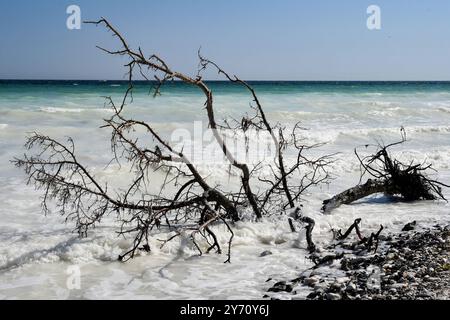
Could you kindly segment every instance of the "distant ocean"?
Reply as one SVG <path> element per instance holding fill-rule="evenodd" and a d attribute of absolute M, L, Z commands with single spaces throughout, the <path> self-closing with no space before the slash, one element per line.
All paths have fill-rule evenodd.
<path fill-rule="evenodd" d="M 287 229 L 269 221 L 256 224 L 237 224 L 233 264 L 224 266 L 222 257 L 206 256 L 199 259 L 190 259 L 196 248 L 185 247 L 181 253 L 175 246 L 155 251 L 128 264 L 112 263 L 129 243 L 116 237 L 108 225 L 95 231 L 88 239 L 80 240 L 72 233 L 73 227 L 56 214 L 43 217 L 39 203 L 41 194 L 26 186 L 23 173 L 12 166 L 9 160 L 24 153 L 23 144 L 28 133 L 36 131 L 60 139 L 70 136 L 74 138 L 79 159 L 96 175 L 111 182 L 112 187 L 127 174 L 119 175 L 111 168 L 104 169 L 111 159 L 109 131 L 99 128 L 111 113 L 104 105 L 104 95 L 120 100 L 127 87 L 126 81 L 18 81 L 0 80 L 0 298 L 25 298 L 66 297 L 71 294 L 73 298 L 115 297 L 142 298 L 262 298 L 264 281 L 272 274 L 296 275 L 299 269 L 309 267 L 309 263 L 295 246 L 303 246 L 301 239 L 294 239 Z M 376 230 L 381 222 L 389 230 L 398 230 L 404 223 L 416 220 L 425 225 L 449 220 L 450 205 L 440 202 L 423 202 L 414 204 L 386 203 L 381 200 L 366 201 L 357 206 L 343 206 L 330 216 L 322 216 L 318 209 L 322 200 L 335 193 L 358 183 L 360 168 L 353 152 L 354 147 L 372 143 L 389 143 L 400 139 L 400 127 L 405 127 L 409 141 L 392 152 L 405 161 L 426 161 L 433 164 L 437 172 L 433 174 L 443 182 L 450 183 L 450 82 L 299 82 L 258 81 L 251 82 L 272 122 L 289 126 L 299 122 L 305 128 L 303 138 L 310 143 L 327 143 L 314 153 L 321 154 L 337 152 L 336 161 L 330 168 L 334 179 L 329 185 L 318 188 L 304 197 L 304 211 L 316 219 L 316 236 L 319 242 L 328 242 L 330 227 L 343 228 L 358 217 L 363 218 L 363 229 Z M 133 103 L 124 109 L 127 116 L 149 122 L 166 138 L 177 128 L 193 129 L 195 122 L 205 121 L 204 97 L 197 88 L 177 82 L 170 83 L 163 87 L 161 96 L 154 98 L 149 93 L 151 83 L 136 83 Z M 239 118 L 246 113 L 251 114 L 251 98 L 245 90 L 227 82 L 209 82 L 215 98 L 216 118 Z M 88 280 L 81 291 L 68 293 L 65 289 L 65 269 L 72 264 L 80 265 Z M 271 250 L 274 254 L 261 260 L 257 255 L 264 250 Z M 228 177 L 224 174 L 210 178 L 225 182 Z M 226 229 L 218 235 L 226 239 Z M 158 240 L 154 239 L 154 247 L 158 248 Z M 205 288 L 202 283 L 215 284 Z M 199 277 L 210 281 L 198 281 Z"/>
<path fill-rule="evenodd" d="M 299 122 L 308 130 L 303 135 L 312 143 L 328 142 L 327 148 L 334 151 L 351 152 L 355 146 L 373 142 L 377 139 L 388 142 L 399 139 L 399 127 L 404 126 L 411 141 L 408 147 L 434 157 L 437 149 L 442 157 L 440 164 L 445 166 L 450 159 L 445 152 L 450 147 L 450 82 L 303 82 L 258 81 L 251 82 L 272 122 L 278 122 L 289 125 Z M 36 131 L 53 132 L 59 135 L 80 135 L 78 143 L 82 148 L 86 142 L 90 143 L 98 134 L 88 135 L 84 133 L 97 130 L 111 110 L 104 106 L 104 96 L 110 96 L 119 103 L 127 87 L 127 81 L 16 81 L 0 80 L 0 155 L 4 161 L 17 152 L 26 132 Z M 148 121 L 159 129 L 168 138 L 175 128 L 183 127 L 191 131 L 196 121 L 203 121 L 206 127 L 203 95 L 197 88 L 178 82 L 171 82 L 163 87 L 161 96 L 153 98 L 150 91 L 153 84 L 146 82 L 136 82 L 132 104 L 125 109 L 127 115 Z M 217 119 L 230 118 L 238 119 L 246 114 L 252 114 L 250 96 L 242 87 L 228 82 L 217 81 L 208 83 L 213 92 L 215 100 L 215 111 Z M 9 167 L 0 166 L 0 172 L 9 175 Z"/>

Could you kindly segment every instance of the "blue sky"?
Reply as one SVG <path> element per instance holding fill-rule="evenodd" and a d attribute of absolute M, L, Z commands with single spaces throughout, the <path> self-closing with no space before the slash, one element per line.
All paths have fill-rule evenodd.
<path fill-rule="evenodd" d="M 173 68 L 193 74 L 197 66 L 197 50 L 201 45 L 203 54 L 242 78 L 253 80 L 450 80 L 450 0 L 341 0 L 283 0 L 279 1 L 251 0 L 80 0 L 36 0 L 0 1 L 0 79 L 122 79 L 124 74 L 123 59 L 108 56 L 94 48 L 97 44 L 112 48 L 118 43 L 101 28 L 83 24 L 81 31 L 66 29 L 66 6 L 73 4 L 80 5 L 82 20 L 90 20 L 105 16 L 127 37 L 132 45 L 140 45 L 148 54 L 156 53 L 165 58 Z M 366 28 L 367 6 L 375 4 L 381 8 L 382 29 L 370 31 Z M 208 74 L 212 80 L 215 74 Z"/>

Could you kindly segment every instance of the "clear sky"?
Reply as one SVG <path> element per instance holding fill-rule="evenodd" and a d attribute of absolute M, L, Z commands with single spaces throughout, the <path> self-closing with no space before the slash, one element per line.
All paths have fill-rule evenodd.
<path fill-rule="evenodd" d="M 82 20 L 90 20 L 105 16 L 127 37 L 132 45 L 140 45 L 148 54 L 156 53 L 165 58 L 173 68 L 193 74 L 197 66 L 197 50 L 201 46 L 204 55 L 217 62 L 232 73 L 249 80 L 450 80 L 450 0 L 279 0 L 105 0 L 16 0 L 12 1 L 0 0 L 0 79 L 122 79 L 124 73 L 123 62 L 120 58 L 107 56 L 95 48 L 97 44 L 112 48 L 118 43 L 102 28 L 83 24 L 81 30 L 68 30 L 66 26 L 66 8 L 73 3 L 80 6 Z M 369 30 L 366 25 L 367 16 L 366 9 L 371 3 L 381 7 L 381 30 Z"/>

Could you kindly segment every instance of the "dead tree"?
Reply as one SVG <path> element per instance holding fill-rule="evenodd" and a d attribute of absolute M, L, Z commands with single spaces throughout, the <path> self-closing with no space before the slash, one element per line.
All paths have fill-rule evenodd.
<path fill-rule="evenodd" d="M 211 66 L 217 71 L 219 75 L 222 75 L 229 81 L 245 88 L 250 94 L 254 105 L 250 105 L 255 112 L 254 115 L 245 117 L 240 121 L 235 121 L 235 126 L 233 127 L 227 123 L 227 129 L 238 130 L 245 132 L 250 129 L 265 131 L 269 133 L 276 151 L 275 160 L 269 166 L 272 176 L 268 178 L 266 177 L 258 177 L 259 181 L 268 185 L 268 189 L 264 193 L 261 198 L 261 211 L 266 213 L 272 211 L 274 204 L 285 211 L 287 208 L 294 209 L 292 216 L 288 221 L 292 232 L 297 232 L 291 219 L 293 218 L 302 224 L 306 224 L 306 232 L 308 248 L 310 252 L 314 251 L 316 247 L 312 239 L 312 231 L 316 222 L 311 218 L 302 216 L 300 208 L 297 204 L 301 195 L 310 187 L 328 181 L 330 177 L 326 167 L 333 161 L 333 155 L 327 155 L 314 159 L 310 158 L 305 155 L 305 151 L 319 147 L 321 144 L 311 145 L 305 144 L 301 139 L 301 127 L 299 122 L 295 124 L 288 140 L 285 136 L 285 128 L 279 123 L 271 124 L 254 89 L 248 82 L 226 72 L 219 65 L 212 61 L 203 57 L 198 51 L 200 65 L 198 76 L 200 76 L 201 72 Z M 289 148 L 296 150 L 297 156 L 295 162 L 288 166 L 285 161 L 283 151 Z M 300 182 L 291 182 L 292 176 L 301 176 Z M 300 172 L 305 165 L 310 168 L 309 172 L 305 173 Z M 269 204 L 273 206 L 268 208 Z"/>
<path fill-rule="evenodd" d="M 268 204 L 276 203 L 284 209 L 297 207 L 297 203 L 301 195 L 304 191 L 312 186 L 328 181 L 330 176 L 327 170 L 328 165 L 333 161 L 333 155 L 327 155 L 314 159 L 307 157 L 304 152 L 321 146 L 321 144 L 309 145 L 305 144 L 301 139 L 301 132 L 302 128 L 299 122 L 295 124 L 290 135 L 289 139 L 285 137 L 285 128 L 279 123 L 272 125 L 269 120 L 256 93 L 255 89 L 247 82 L 241 79 L 236 76 L 232 76 L 222 69 L 215 63 L 203 57 L 199 54 L 201 70 L 205 69 L 210 65 L 214 66 L 218 73 L 224 75 L 227 80 L 242 86 L 249 91 L 254 103 L 252 107 L 256 113 L 252 116 L 243 118 L 237 127 L 232 128 L 245 131 L 251 128 L 268 132 L 269 133 L 276 151 L 274 165 L 269 164 L 272 175 L 272 179 L 268 180 L 260 177 L 259 181 L 270 185 L 262 197 L 261 210 L 266 210 Z M 292 165 L 288 166 L 285 161 L 283 151 L 289 148 L 296 150 L 297 155 L 296 160 Z M 294 176 L 302 176 L 300 183 L 293 183 L 289 180 Z M 302 166 L 308 166 L 311 170 L 307 173 L 300 173 Z M 281 203 L 275 200 L 273 196 L 277 196 L 281 199 Z"/>
<path fill-rule="evenodd" d="M 99 49 L 111 55 L 127 57 L 129 61 L 126 65 L 129 86 L 120 102 L 116 103 L 112 98 L 106 97 L 106 104 L 113 112 L 111 117 L 105 120 L 104 128 L 111 130 L 111 147 L 114 160 L 118 163 L 125 162 L 130 165 L 134 173 L 133 180 L 125 191 L 109 191 L 107 184 L 102 184 L 76 157 L 74 144 L 70 137 L 66 145 L 42 134 L 35 133 L 28 138 L 25 146 L 29 152 L 36 151 L 35 155 L 26 155 L 13 161 L 17 167 L 24 169 L 28 177 L 28 183 L 45 192 L 42 205 L 45 212 L 49 211 L 48 202 L 54 200 L 62 216 L 74 221 L 80 236 L 86 236 L 88 231 L 100 223 L 108 214 L 114 214 L 121 225 L 117 235 L 125 236 L 130 235 L 134 236 L 133 246 L 126 252 L 118 257 L 122 262 L 134 257 L 139 250 L 150 251 L 149 238 L 163 228 L 173 233 L 166 239 L 161 239 L 161 246 L 174 239 L 188 233 L 199 254 L 204 253 L 198 242 L 199 236 L 208 243 L 207 253 L 215 248 L 219 254 L 223 251 L 212 228 L 213 224 L 224 223 L 230 235 L 226 262 L 230 262 L 230 251 L 234 234 L 230 224 L 240 219 L 238 207 L 249 204 L 257 220 L 269 212 L 268 204 L 279 203 L 278 213 L 289 207 L 293 208 L 303 192 L 311 186 L 329 179 L 326 167 L 331 158 L 327 156 L 316 159 L 308 159 L 302 152 L 316 146 L 308 146 L 302 143 L 298 135 L 299 125 L 295 126 L 290 139 L 284 139 L 284 129 L 279 125 L 271 126 L 253 88 L 246 82 L 230 76 L 214 63 L 200 56 L 200 64 L 197 76 L 191 77 L 171 69 L 165 61 L 156 55 L 145 56 L 141 49 L 133 50 L 119 32 L 104 18 L 89 24 L 102 25 L 119 40 L 122 48 L 115 50 Z M 133 100 L 133 82 L 136 73 L 149 81 L 153 74 L 154 97 L 160 94 L 162 86 L 169 81 L 178 80 L 196 87 L 204 94 L 206 114 L 209 126 L 228 163 L 240 172 L 240 192 L 230 192 L 210 183 L 182 151 L 176 149 L 159 134 L 150 123 L 126 117 L 122 111 Z M 258 194 L 253 191 L 252 182 L 259 172 L 257 167 L 251 169 L 246 163 L 240 162 L 234 157 L 218 129 L 245 131 L 250 127 L 268 131 L 278 151 L 273 177 L 267 178 L 258 177 L 258 182 L 270 183 L 270 189 Z M 201 72 L 208 66 L 212 66 L 231 81 L 244 86 L 249 90 L 256 104 L 256 115 L 252 118 L 244 117 L 237 127 L 219 124 L 215 118 L 213 93 L 201 76 Z M 166 177 L 157 194 L 149 194 L 147 186 L 154 172 L 163 172 Z M 288 167 L 285 163 L 282 151 L 291 145 L 298 150 L 296 163 Z M 308 224 L 307 230 L 308 248 L 314 250 L 311 233 L 315 221 L 299 215 L 299 220 Z M 299 186 L 288 182 L 303 166 L 308 166 L 310 171 L 302 174 Z M 165 196 L 163 192 L 169 184 L 178 190 L 173 195 Z M 146 139 L 138 139 L 134 134 L 138 130 L 147 135 Z"/>
<path fill-rule="evenodd" d="M 430 164 L 413 163 L 405 164 L 396 159 L 393 159 L 388 150 L 392 147 L 402 144 L 406 142 L 406 131 L 401 127 L 402 140 L 385 146 L 377 145 L 377 151 L 372 155 L 364 157 L 360 156 L 355 148 L 355 152 L 361 167 L 361 172 L 360 183 L 365 175 L 372 177 L 363 184 L 359 184 L 323 202 L 322 212 L 328 213 L 343 204 L 349 204 L 355 201 L 375 193 L 383 193 L 390 196 L 398 196 L 406 201 L 446 199 L 442 193 L 442 187 L 450 187 L 443 183 L 429 178 L 426 174 L 426 170 L 434 170 Z M 364 147 L 369 147 L 369 144 Z"/>

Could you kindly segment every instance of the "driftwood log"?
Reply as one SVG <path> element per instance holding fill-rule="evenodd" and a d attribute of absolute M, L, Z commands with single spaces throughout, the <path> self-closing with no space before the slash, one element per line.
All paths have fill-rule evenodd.
<path fill-rule="evenodd" d="M 389 148 L 407 142 L 405 129 L 401 127 L 402 140 L 385 146 L 377 145 L 377 151 L 372 155 L 361 158 L 355 148 L 355 153 L 359 161 L 362 168 L 360 182 L 367 173 L 371 177 L 364 184 L 360 184 L 342 192 L 323 202 L 322 212 L 328 213 L 343 204 L 348 204 L 376 193 L 383 193 L 390 196 L 397 196 L 406 201 L 446 199 L 442 193 L 442 187 L 450 187 L 438 181 L 430 179 L 424 171 L 433 169 L 431 165 L 419 164 L 410 163 L 406 164 L 392 158 L 388 151 Z"/>
<path fill-rule="evenodd" d="M 307 250 L 311 253 L 315 252 L 316 250 L 316 246 L 313 240 L 312 236 L 312 232 L 315 226 L 315 220 L 309 217 L 305 216 L 302 215 L 301 210 L 298 206 L 294 212 L 291 218 L 288 219 L 289 224 L 292 232 L 296 232 L 297 231 L 295 227 L 293 222 L 294 220 L 299 222 L 300 223 L 305 225 L 306 236 L 307 246 Z"/>
<path fill-rule="evenodd" d="M 355 201 L 376 193 L 383 193 L 386 189 L 386 185 L 385 181 L 381 180 L 375 180 L 369 179 L 366 183 L 358 185 L 342 192 L 342 193 L 335 195 L 333 198 L 325 200 L 323 203 L 322 211 L 327 213 L 343 204 L 349 204 Z"/>

